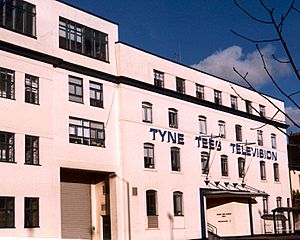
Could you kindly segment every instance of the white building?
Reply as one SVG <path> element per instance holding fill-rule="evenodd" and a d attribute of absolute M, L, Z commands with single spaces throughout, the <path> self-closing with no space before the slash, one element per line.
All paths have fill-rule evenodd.
<path fill-rule="evenodd" d="M 0 235 L 2 239 L 44 238 L 49 239 L 195 239 L 206 238 L 209 231 L 225 236 L 261 234 L 274 232 L 273 223 L 270 219 L 271 210 L 279 206 L 288 206 L 290 197 L 286 145 L 284 116 L 274 106 L 284 109 L 282 101 L 257 93 L 238 85 L 119 42 L 118 37 L 118 25 L 56 0 L 2 0 L 0 4 L 0 105 L 1 112 L 0 127 Z M 288 225 L 282 220 L 279 231 L 288 231 Z"/>

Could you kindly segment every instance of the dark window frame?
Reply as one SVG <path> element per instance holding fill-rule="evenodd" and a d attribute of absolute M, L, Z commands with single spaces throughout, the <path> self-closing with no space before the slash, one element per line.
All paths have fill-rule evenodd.
<path fill-rule="evenodd" d="M 39 152 L 39 137 L 35 136 L 25 135 L 25 164 L 32 165 L 40 165 Z"/>
<path fill-rule="evenodd" d="M 168 110 L 169 122 L 169 126 L 170 128 L 174 128 L 178 129 L 178 110 L 173 108 L 169 108 Z"/>
<path fill-rule="evenodd" d="M 228 164 L 228 156 L 226 155 L 221 155 L 221 176 L 226 177 L 230 176 L 229 175 Z"/>
<path fill-rule="evenodd" d="M 219 133 L 219 137 L 222 138 L 226 138 L 226 122 L 222 120 L 220 120 L 218 121 Z"/>
<path fill-rule="evenodd" d="M 180 172 L 181 170 L 180 148 L 176 147 L 172 147 L 170 148 L 171 162 L 171 170 L 174 171 Z"/>
<path fill-rule="evenodd" d="M 200 115 L 198 116 L 199 128 L 199 134 L 207 134 L 207 118 L 204 116 Z"/>
<path fill-rule="evenodd" d="M 142 121 L 146 123 L 152 123 L 153 119 L 152 118 L 152 107 L 153 105 L 151 103 L 147 102 L 142 102 Z"/>
<path fill-rule="evenodd" d="M 176 90 L 178 93 L 185 94 L 185 80 L 181 78 L 177 77 L 176 78 Z"/>
<path fill-rule="evenodd" d="M 276 134 L 272 133 L 271 136 L 271 147 L 274 149 L 278 148 L 277 147 L 277 139 Z"/>
<path fill-rule="evenodd" d="M 204 86 L 196 83 L 196 98 L 200 99 L 201 100 L 205 100 L 205 97 Z"/>
<path fill-rule="evenodd" d="M 264 196 L 263 199 L 263 213 L 264 215 L 268 215 L 269 211 L 268 197 Z"/>
<path fill-rule="evenodd" d="M 266 180 L 266 165 L 265 161 L 260 161 L 260 179 L 262 180 Z"/>
<path fill-rule="evenodd" d="M 15 71 L 8 69 L 0 67 L 0 97 L 3 98 L 15 100 Z"/>
<path fill-rule="evenodd" d="M 156 70 L 153 71 L 154 77 L 154 86 L 161 87 L 159 88 L 164 88 L 164 73 L 160 71 Z"/>
<path fill-rule="evenodd" d="M 103 108 L 103 84 L 97 82 L 91 81 L 89 81 L 90 99 L 90 106 L 92 106 L 96 107 Z M 91 96 L 94 95 L 94 97 Z"/>
<path fill-rule="evenodd" d="M 246 168 L 245 163 L 246 165 L 245 159 L 240 157 L 239 159 L 238 157 L 238 177 L 240 178 L 244 178 L 245 176 L 245 166 Z"/>
<path fill-rule="evenodd" d="M 150 169 L 154 169 L 155 167 L 154 149 L 154 144 L 150 143 L 144 143 L 144 168 Z"/>
<path fill-rule="evenodd" d="M 237 110 L 238 110 L 238 98 L 235 96 L 231 95 L 230 98 L 231 104 L 231 108 Z"/>
<path fill-rule="evenodd" d="M 13 197 L 4 196 L 0 196 L 0 216 L 4 216 L 4 221 L 0 221 L 0 223 L 5 223 L 2 225 L 0 225 L 0 229 L 3 228 L 15 228 L 15 198 Z M 11 201 L 10 203 L 7 201 Z M 2 211 L 2 215 L 1 213 Z M 9 206 L 10 205 L 12 206 Z"/>
<path fill-rule="evenodd" d="M 25 197 L 24 200 L 24 228 L 39 228 L 39 198 L 34 197 Z"/>
<path fill-rule="evenodd" d="M 282 207 L 282 197 L 278 196 L 277 198 L 276 196 L 276 204 L 277 208 Z"/>
<path fill-rule="evenodd" d="M 250 114 L 252 114 L 252 102 L 248 100 L 245 100 L 245 104 L 246 112 Z"/>
<path fill-rule="evenodd" d="M 39 78 L 35 76 L 27 74 L 25 74 L 25 102 L 28 103 L 34 104 L 38 105 L 39 103 Z"/>
<path fill-rule="evenodd" d="M 202 151 L 201 154 L 201 173 L 204 174 L 208 174 L 209 172 L 209 153 L 208 153 L 204 151 Z"/>
<path fill-rule="evenodd" d="M 183 211 L 183 193 L 179 191 L 175 191 L 174 193 L 173 191 L 173 204 L 174 216 L 184 216 Z"/>
<path fill-rule="evenodd" d="M 157 211 L 157 191 L 153 190 L 147 190 L 146 193 L 146 210 L 147 216 L 158 216 Z"/>
<path fill-rule="evenodd" d="M 15 163 L 15 146 L 14 133 L 0 131 L 0 162 L 6 162 Z M 4 155 L 6 156 L 3 156 Z"/>
<path fill-rule="evenodd" d="M 214 103 L 218 105 L 222 105 L 222 92 L 218 90 L 214 90 Z"/>
<path fill-rule="evenodd" d="M 260 104 L 259 107 L 259 112 L 261 117 L 266 117 L 266 107 L 265 106 Z"/>
<path fill-rule="evenodd" d="M 280 181 L 279 174 L 279 164 L 278 163 L 274 163 L 273 166 L 274 180 L 275 182 L 279 182 Z"/>
<path fill-rule="evenodd" d="M 242 139 L 242 126 L 238 124 L 235 125 L 236 140 L 237 141 L 242 141 L 243 137 Z"/>
<path fill-rule="evenodd" d="M 77 103 L 79 103 L 83 104 L 83 79 L 78 77 L 72 76 L 69 75 L 68 79 L 69 95 L 69 101 Z M 74 87 L 74 93 L 70 91 L 71 86 L 73 89 Z M 79 82 L 81 83 L 78 83 Z"/>
<path fill-rule="evenodd" d="M 263 146 L 264 142 L 263 141 L 263 131 L 261 130 L 257 130 L 257 142 L 258 146 Z"/>

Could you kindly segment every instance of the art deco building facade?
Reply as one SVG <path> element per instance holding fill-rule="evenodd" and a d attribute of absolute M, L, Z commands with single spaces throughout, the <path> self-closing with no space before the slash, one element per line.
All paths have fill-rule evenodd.
<path fill-rule="evenodd" d="M 144 51 L 119 41 L 117 24 L 55 0 L 1 0 L 0 5 L 0 171 L 0 239 L 27 239 L 31 238 L 50 239 L 189 239 L 207 238 L 210 231 L 222 236 L 249 235 L 274 232 L 272 221 L 268 217 L 272 209 L 281 206 L 288 206 L 290 197 L 286 144 L 284 116 L 274 106 L 284 109 L 283 102 L 268 96 L 259 94 L 241 86 Z M 282 219 L 279 232 L 288 231 L 288 224 Z"/>

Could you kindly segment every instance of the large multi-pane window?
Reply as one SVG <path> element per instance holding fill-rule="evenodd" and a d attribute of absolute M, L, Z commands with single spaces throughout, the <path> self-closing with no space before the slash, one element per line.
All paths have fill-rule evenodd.
<path fill-rule="evenodd" d="M 277 148 L 276 134 L 272 133 L 271 136 L 271 144 L 272 148 L 275 148 L 273 149 Z"/>
<path fill-rule="evenodd" d="M 172 171 L 180 171 L 180 149 L 176 147 L 171 147 L 171 152 L 170 150 L 171 158 L 171 167 Z"/>
<path fill-rule="evenodd" d="M 226 127 L 225 127 L 226 125 L 224 121 L 220 120 L 221 121 L 218 121 L 219 130 L 219 134 L 220 138 L 226 138 Z"/>
<path fill-rule="evenodd" d="M 68 50 L 72 51 L 103 61 L 109 61 L 108 54 L 108 35 L 102 32 L 96 30 L 71 21 L 61 17 L 59 19 L 59 47 Z"/>
<path fill-rule="evenodd" d="M 156 70 L 154 70 L 154 85 L 158 87 L 164 88 L 164 73 Z"/>
<path fill-rule="evenodd" d="M 265 162 L 264 161 L 260 161 L 260 176 L 261 180 L 266 180 L 266 169 Z"/>
<path fill-rule="evenodd" d="M 198 116 L 199 126 L 199 133 L 202 134 L 207 134 L 207 128 L 206 117 L 204 116 Z"/>
<path fill-rule="evenodd" d="M 25 1 L 19 0 L 0 0 L 0 26 L 10 30 L 16 31 L 16 32 L 31 36 L 36 36 L 36 6 Z"/>
<path fill-rule="evenodd" d="M 3 68 L 0 68 L 0 97 L 5 98 L 14 99 L 15 97 L 15 72 L 11 70 Z"/>
<path fill-rule="evenodd" d="M 221 175 L 227 177 L 228 175 L 228 157 L 225 155 L 221 155 Z"/>
<path fill-rule="evenodd" d="M 15 226 L 15 201 L 14 197 L 12 197 L 0 196 L 0 228 L 14 228 Z"/>
<path fill-rule="evenodd" d="M 71 117 L 69 119 L 69 142 L 72 143 L 82 144 L 87 145 L 103 147 L 105 146 L 105 136 L 104 123 L 83 119 Z"/>
<path fill-rule="evenodd" d="M 251 101 L 247 100 L 245 100 L 245 104 L 246 110 L 247 113 L 252 114 L 252 105 Z"/>
<path fill-rule="evenodd" d="M 157 192 L 154 190 L 147 190 L 146 193 L 146 204 L 147 216 L 157 216 Z"/>
<path fill-rule="evenodd" d="M 242 141 L 242 126 L 240 125 L 235 125 L 236 140 L 237 141 Z"/>
<path fill-rule="evenodd" d="M 39 104 L 39 78 L 28 74 L 26 74 L 25 77 L 25 102 L 35 104 Z"/>
<path fill-rule="evenodd" d="M 222 105 L 222 95 L 221 91 L 215 90 L 214 91 L 214 102 L 219 105 Z"/>
<path fill-rule="evenodd" d="M 201 100 L 204 100 L 205 99 L 204 90 L 204 86 L 199 84 L 196 84 L 196 97 Z"/>
<path fill-rule="evenodd" d="M 278 163 L 274 163 L 273 165 L 274 179 L 275 182 L 279 182 L 279 164 Z"/>
<path fill-rule="evenodd" d="M 208 174 L 209 170 L 209 154 L 206 152 L 201 152 L 201 164 L 202 174 Z"/>
<path fill-rule="evenodd" d="M 5 162 L 13 162 L 15 161 L 14 156 L 14 135 L 13 133 L 5 132 L 0 132 L 0 161 Z"/>
<path fill-rule="evenodd" d="M 184 94 L 185 92 L 185 80 L 178 77 L 176 77 L 176 90 L 179 94 L 180 93 Z"/>
<path fill-rule="evenodd" d="M 25 199 L 24 217 L 24 227 L 27 228 L 32 228 L 39 227 L 39 198 L 30 198 L 26 197 Z"/>
<path fill-rule="evenodd" d="M 237 97 L 232 95 L 230 96 L 231 102 L 231 108 L 236 109 L 237 111 L 238 107 L 238 104 Z"/>
<path fill-rule="evenodd" d="M 174 128 L 178 128 L 178 111 L 175 109 L 171 108 L 170 107 L 168 111 L 169 119 L 169 127 Z"/>
<path fill-rule="evenodd" d="M 91 81 L 89 82 L 90 98 L 90 105 L 93 106 L 103 108 L 103 85 L 99 83 Z"/>
<path fill-rule="evenodd" d="M 244 178 L 245 174 L 245 159 L 243 158 L 238 158 L 238 174 L 239 178 Z"/>
<path fill-rule="evenodd" d="M 266 115 L 265 106 L 261 105 L 259 105 L 259 110 L 260 116 L 265 117 Z"/>
<path fill-rule="evenodd" d="M 26 164 L 39 165 L 39 137 L 26 135 L 25 138 L 25 162 Z"/>
<path fill-rule="evenodd" d="M 175 191 L 174 193 L 173 191 L 173 200 L 174 212 L 174 216 L 183 216 L 183 193 L 179 191 Z"/>
<path fill-rule="evenodd" d="M 142 102 L 142 121 L 148 123 L 152 123 L 152 104 L 147 102 Z"/>
<path fill-rule="evenodd" d="M 257 142 L 259 146 L 263 146 L 263 131 L 261 130 L 257 130 Z"/>
<path fill-rule="evenodd" d="M 69 101 L 80 103 L 83 103 L 83 79 L 77 77 L 71 76 L 69 76 Z"/>
<path fill-rule="evenodd" d="M 150 143 L 145 143 L 144 146 L 144 167 L 147 168 L 151 168 L 151 169 L 155 168 L 154 157 L 154 145 Z"/>

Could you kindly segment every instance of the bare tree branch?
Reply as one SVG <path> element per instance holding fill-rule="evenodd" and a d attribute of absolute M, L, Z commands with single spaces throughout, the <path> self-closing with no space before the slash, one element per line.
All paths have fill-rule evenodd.
<path fill-rule="evenodd" d="M 290 5 L 290 6 L 286 12 L 282 17 L 280 23 L 278 25 L 279 28 L 281 28 L 280 31 L 281 33 L 282 31 L 283 24 L 285 20 L 288 16 L 290 14 L 295 2 L 295 0 L 293 0 L 293 1 Z"/>
<path fill-rule="evenodd" d="M 292 9 L 296 11 L 298 13 L 300 13 L 300 10 L 299 10 L 293 6 Z"/>
<path fill-rule="evenodd" d="M 299 91 L 297 91 L 289 95 L 289 97 L 290 97 L 299 93 L 300 93 L 300 89 Z"/>
<path fill-rule="evenodd" d="M 237 31 L 231 30 L 231 32 L 239 37 L 240 37 L 253 43 L 261 43 L 276 42 L 281 40 L 279 38 L 275 39 L 271 39 L 257 40 L 252 39 L 245 36 L 241 34 L 236 32 Z"/>
<path fill-rule="evenodd" d="M 280 63 L 282 63 L 287 64 L 291 62 L 288 60 L 283 61 L 283 60 L 278 59 L 275 55 L 276 54 L 272 54 L 273 59 Z"/>
<path fill-rule="evenodd" d="M 266 126 L 267 125 L 269 124 L 266 123 L 258 127 L 254 128 L 250 128 L 250 130 L 257 130 L 262 128 Z M 270 120 L 274 120 L 275 117 L 279 112 L 278 108 L 276 112 L 270 119 Z"/>

